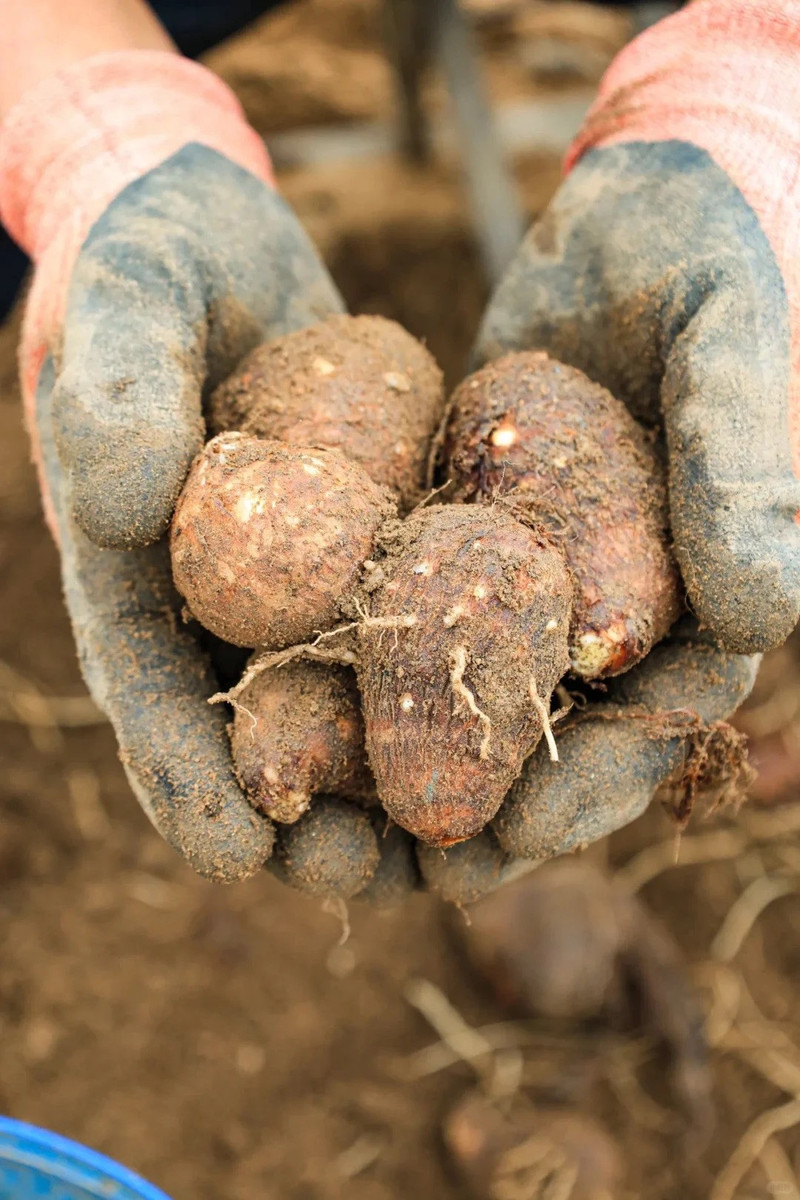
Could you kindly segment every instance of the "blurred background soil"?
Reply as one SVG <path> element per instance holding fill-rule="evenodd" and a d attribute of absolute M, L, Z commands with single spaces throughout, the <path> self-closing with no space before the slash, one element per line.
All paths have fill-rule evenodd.
<path fill-rule="evenodd" d="M 62 604 L 55 552 L 42 523 L 15 385 L 15 325 L 0 329 L 0 1086 L 0 1111 L 55 1129 L 122 1160 L 180 1200 L 367 1200 L 456 1198 L 466 1194 L 443 1146 L 442 1125 L 449 1111 L 485 1074 L 492 1047 L 468 1062 L 417 1053 L 452 1032 L 453 1011 L 474 1026 L 518 1027 L 469 967 L 453 919 L 423 895 L 395 914 L 376 914 L 351 905 L 351 937 L 341 946 L 341 920 L 315 901 L 289 892 L 267 875 L 226 890 L 197 879 L 154 834 L 128 792 L 108 726 L 98 721 L 82 685 Z M 741 814 L 693 823 L 680 844 L 658 807 L 593 855 L 648 904 L 677 940 L 706 1016 L 716 1120 L 706 1147 L 690 1153 L 680 1102 L 668 1091 L 662 1053 L 639 1033 L 527 1023 L 513 1103 L 546 1092 L 598 1118 L 618 1145 L 624 1170 L 615 1197 L 798 1196 L 794 1170 L 800 1166 L 800 908 L 800 651 L 793 645 L 771 658 L 741 724 L 754 735 L 754 758 L 764 774 Z M 456 162 L 445 156 L 426 168 L 411 168 L 388 155 L 376 160 L 297 167 L 281 171 L 281 187 L 317 241 L 353 310 L 386 313 L 425 338 L 454 381 L 462 369 L 485 298 Z M 266 139 L 293 129 L 392 120 L 392 90 L 373 0 L 305 0 L 216 51 L 210 61 L 236 88 Z M 496 102 L 573 96 L 578 107 L 630 30 L 627 16 L 580 5 L 474 3 L 491 91 Z M 541 211 L 560 178 L 556 146 L 515 156 L 514 168 L 530 217 Z M 551 1196 L 529 1180 L 516 1191 L 494 1189 L 495 1200 Z M 441 88 L 434 79 L 425 88 L 430 112 L 443 110 Z M 420 995 L 438 998 L 427 1018 L 420 1013 Z"/>

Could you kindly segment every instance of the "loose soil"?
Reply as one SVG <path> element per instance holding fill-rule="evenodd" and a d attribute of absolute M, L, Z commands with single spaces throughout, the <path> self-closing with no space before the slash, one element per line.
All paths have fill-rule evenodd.
<path fill-rule="evenodd" d="M 408 997 L 413 980 L 428 979 L 475 1025 L 507 1016 L 470 973 L 444 911 L 422 895 L 397 912 L 381 914 L 350 906 L 351 938 L 340 946 L 342 914 L 323 910 L 318 899 L 289 892 L 268 874 L 227 890 L 200 880 L 158 839 L 130 796 L 107 725 L 94 724 L 58 729 L 41 724 L 48 711 L 68 722 L 91 721 L 61 600 L 56 557 L 41 519 L 14 383 L 16 327 L 0 329 L 0 930 L 0 1110 L 82 1140 L 137 1169 L 178 1200 L 395 1200 L 455 1200 L 465 1194 L 442 1149 L 441 1123 L 475 1080 L 465 1064 L 409 1079 L 409 1057 L 437 1038 Z M 550 1042 L 526 1051 L 525 1090 L 557 1091 L 597 1117 L 619 1145 L 625 1174 L 618 1196 L 705 1200 L 716 1176 L 757 1114 L 786 1101 L 800 1070 L 800 911 L 792 889 L 800 871 L 800 784 L 795 776 L 776 807 L 749 805 L 734 822 L 689 826 L 680 855 L 717 854 L 712 864 L 674 866 L 674 828 L 657 809 L 613 840 L 607 860 L 641 883 L 641 894 L 679 941 L 711 1021 L 716 1125 L 707 1149 L 693 1160 L 675 1130 L 660 1059 L 636 1037 L 625 1042 L 642 1061 L 637 1074 L 608 1072 L 608 1045 L 595 1034 L 565 1037 L 556 1062 Z M 392 316 L 426 339 L 452 380 L 459 376 L 484 298 L 455 169 L 447 164 L 417 171 L 387 163 L 297 172 L 283 188 L 320 244 L 351 306 Z M 280 54 L 268 55 L 269 22 L 225 50 L 229 66 L 239 58 L 252 106 L 260 96 L 263 129 L 316 120 L 380 114 L 389 94 L 385 67 L 376 47 L 372 5 L 363 0 L 309 0 L 281 18 Z M 733 903 L 765 873 L 784 885 L 755 921 L 729 965 L 712 964 L 711 947 Z M 738 1196 L 787 1194 L 787 1176 L 800 1162 L 796 1125 L 771 1140 Z M 539 211 L 559 176 L 556 159 L 539 156 L 518 164 L 529 211 Z M 797 713 L 800 672 L 795 655 L 757 702 Z M 523 86 L 513 42 L 496 29 L 491 40 L 493 76 Z M 656 866 L 634 856 L 650 840 L 661 846 Z M 594 35 L 585 41 L 595 55 L 614 51 Z M 76 699 L 49 707 L 40 696 Z M 569 6 L 579 31 L 582 8 Z"/>

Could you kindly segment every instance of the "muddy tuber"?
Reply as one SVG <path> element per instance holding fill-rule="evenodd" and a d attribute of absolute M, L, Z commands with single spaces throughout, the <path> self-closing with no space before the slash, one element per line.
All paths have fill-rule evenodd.
<path fill-rule="evenodd" d="M 492 500 L 506 495 L 559 542 L 575 582 L 570 655 L 572 672 L 587 679 L 619 674 L 636 664 L 667 632 L 682 610 L 680 577 L 669 544 L 665 475 L 649 441 L 624 404 L 576 369 L 553 360 L 542 352 L 521 352 L 501 358 L 466 379 L 454 393 L 445 447 L 446 469 L 456 484 L 456 499 L 466 501 Z"/>

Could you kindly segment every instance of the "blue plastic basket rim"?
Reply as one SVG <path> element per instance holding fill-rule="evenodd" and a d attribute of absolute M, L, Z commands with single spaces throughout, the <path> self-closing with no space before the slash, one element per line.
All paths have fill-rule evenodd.
<path fill-rule="evenodd" d="M 96 1189 L 97 1184 L 104 1181 L 97 1176 L 106 1176 L 106 1182 L 112 1182 L 126 1188 L 143 1200 L 171 1200 L 166 1194 L 127 1168 L 100 1153 L 58 1134 L 12 1118 L 0 1116 L 0 1161 L 19 1161 L 53 1175 L 53 1154 L 65 1160 L 62 1165 L 69 1174 L 62 1181 L 80 1185 L 85 1189 Z"/>

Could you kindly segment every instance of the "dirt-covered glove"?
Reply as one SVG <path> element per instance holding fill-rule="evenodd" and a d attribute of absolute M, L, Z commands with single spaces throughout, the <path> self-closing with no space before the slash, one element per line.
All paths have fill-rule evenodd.
<path fill-rule="evenodd" d="M 786 639 L 800 613 L 800 483 L 800 222 L 796 221 L 800 191 L 800 2 L 792 0 L 698 0 L 635 40 L 613 64 L 567 161 L 568 176 L 541 221 L 531 231 L 487 310 L 477 349 L 479 363 L 510 350 L 539 347 L 578 367 L 626 401 L 637 418 L 660 432 L 668 464 L 671 526 L 691 608 L 722 650 L 694 650 L 685 642 L 656 651 L 637 671 L 613 685 L 608 700 L 654 711 L 687 708 L 711 722 L 729 715 L 747 692 L 753 664 L 732 656 L 764 651 Z M 592 840 L 638 816 L 658 783 L 677 765 L 677 742 L 652 737 L 652 721 L 626 721 L 624 753 L 610 722 L 599 716 L 564 733 L 560 764 L 549 764 L 538 754 L 498 819 L 497 830 L 507 850 L 541 858 Z"/>
<path fill-rule="evenodd" d="M 0 129 L 0 217 L 37 265 L 25 317 L 21 351 L 23 390 L 48 520 L 60 547 L 67 602 L 88 687 L 115 727 L 121 757 L 137 796 L 156 827 L 202 874 L 227 881 L 256 871 L 272 852 L 273 826 L 252 811 L 234 778 L 222 713 L 206 703 L 216 684 L 193 637 L 181 625 L 163 536 L 189 464 L 203 440 L 202 398 L 263 336 L 283 334 L 341 309 L 341 300 L 298 222 L 272 188 L 268 157 L 227 87 L 204 68 L 166 52 L 134 51 L 88 58 L 23 95 Z"/>

